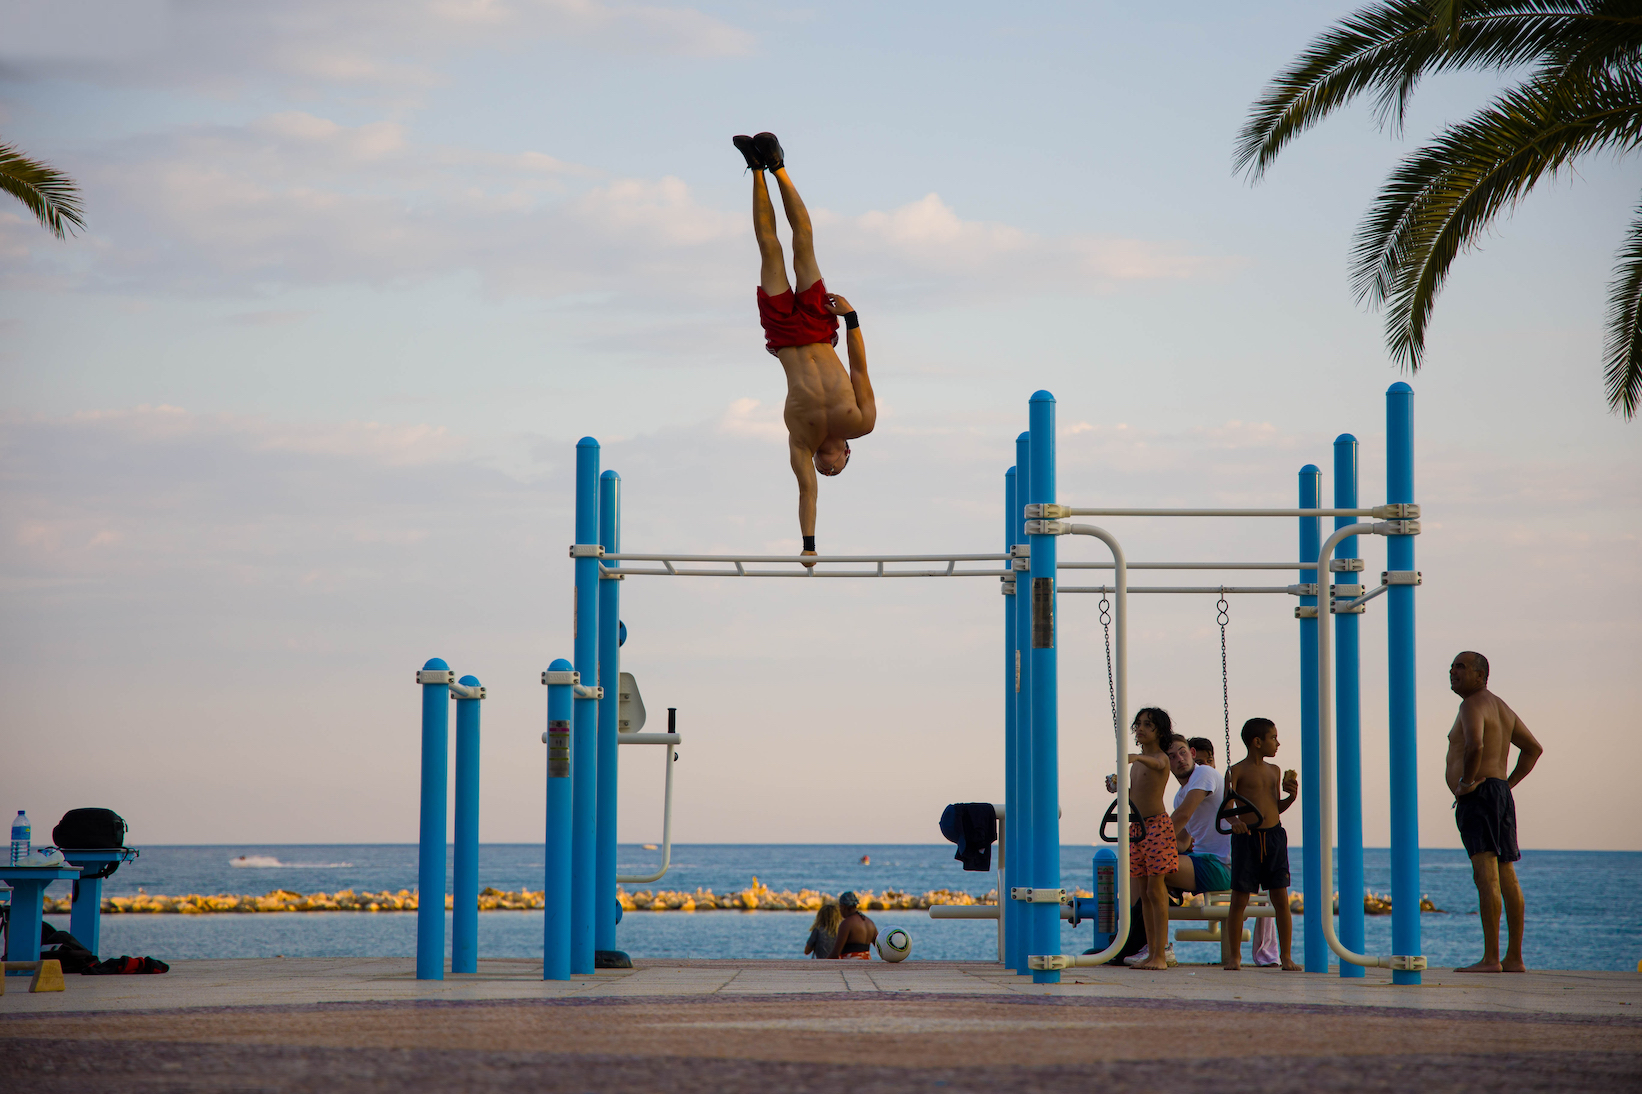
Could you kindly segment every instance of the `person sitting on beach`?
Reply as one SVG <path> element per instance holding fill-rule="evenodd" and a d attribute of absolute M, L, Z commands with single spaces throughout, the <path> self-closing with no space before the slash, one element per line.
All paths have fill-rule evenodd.
<path fill-rule="evenodd" d="M 1279 745 L 1277 728 L 1272 720 L 1256 717 L 1245 722 L 1240 735 L 1248 751 L 1246 758 L 1228 769 L 1226 788 L 1249 802 L 1259 811 L 1261 822 L 1252 829 L 1239 817 L 1231 818 L 1231 905 L 1223 929 L 1223 968 L 1231 972 L 1240 969 L 1241 943 L 1245 910 L 1251 895 L 1263 889 L 1268 892 L 1278 929 L 1281 967 L 1285 972 L 1301 969 L 1291 958 L 1292 918 L 1288 897 L 1290 874 L 1286 831 L 1280 823 L 1280 814 L 1292 805 L 1298 794 L 1298 776 L 1292 769 L 1279 773 L 1278 766 L 1264 762 L 1278 753 Z M 1278 799 L 1279 783 L 1286 798 Z"/>
<path fill-rule="evenodd" d="M 1130 878 L 1140 880 L 1140 896 L 1149 949 L 1146 959 L 1130 965 L 1136 969 L 1159 970 L 1167 968 L 1168 913 L 1169 903 L 1166 878 L 1179 869 L 1175 826 L 1163 800 L 1170 766 L 1166 752 L 1175 739 L 1166 713 L 1156 708 L 1144 708 L 1137 713 L 1132 729 L 1140 753 L 1129 753 L 1130 771 L 1129 801 L 1142 820 L 1130 824 Z"/>
<path fill-rule="evenodd" d="M 815 959 L 831 958 L 842 917 L 837 903 L 830 900 L 824 900 L 814 919 L 810 933 L 804 949 L 805 954 Z"/>
<path fill-rule="evenodd" d="M 1534 767 L 1544 750 L 1513 710 L 1488 689 L 1489 664 L 1481 654 L 1469 651 L 1456 655 L 1450 667 L 1450 687 L 1463 700 L 1448 739 L 1446 782 L 1455 799 L 1455 819 L 1466 851 L 1472 863 L 1484 941 L 1483 959 L 1456 972 L 1526 972 L 1522 951 L 1526 903 L 1512 863 L 1520 859 L 1513 790 Z M 1499 921 L 1502 905 L 1508 927 L 1508 948 L 1502 961 L 1499 952 Z M 1519 748 L 1518 760 L 1507 778 L 1507 765 L 1512 744 Z"/>
<path fill-rule="evenodd" d="M 870 960 L 871 950 L 877 939 L 878 931 L 875 923 L 859 911 L 859 899 L 853 891 L 845 891 L 839 895 L 838 908 L 842 918 L 838 926 L 834 947 L 829 956 L 834 959 L 846 958 Z"/>

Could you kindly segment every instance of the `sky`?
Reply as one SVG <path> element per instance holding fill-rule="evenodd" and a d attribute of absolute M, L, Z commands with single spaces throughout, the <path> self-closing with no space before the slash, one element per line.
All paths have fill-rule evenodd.
<path fill-rule="evenodd" d="M 1407 378 L 1417 398 L 1419 802 L 1423 844 L 1458 847 L 1442 773 L 1452 653 L 1474 647 L 1546 753 L 1517 796 L 1526 847 L 1642 850 L 1642 800 L 1631 789 L 1642 642 L 1642 428 L 1606 411 L 1600 372 L 1604 294 L 1635 199 L 1635 161 L 1594 158 L 1531 196 L 1453 266 L 1418 375 L 1402 374 L 1384 351 L 1382 316 L 1353 301 L 1347 265 L 1355 225 L 1397 159 L 1488 100 L 1503 77 L 1468 73 L 1422 84 L 1402 132 L 1382 130 L 1366 104 L 1346 110 L 1292 144 L 1258 186 L 1231 170 L 1235 134 L 1269 78 L 1349 6 L 1324 4 L 631 4 L 584 0 L 230 3 L 0 0 L 0 138 L 71 173 L 83 188 L 88 230 L 60 243 L 15 204 L 0 205 L 0 638 L 12 682 L 0 721 L 0 810 L 28 809 L 39 838 L 72 806 L 114 807 L 142 843 L 415 842 L 419 753 L 417 667 L 435 655 L 485 682 L 482 839 L 533 842 L 543 827 L 545 666 L 570 652 L 574 443 L 589 434 L 622 479 L 627 550 L 793 553 L 799 544 L 780 413 L 785 381 L 756 324 L 748 177 L 730 136 L 773 129 L 813 214 L 822 273 L 859 310 L 881 414 L 844 475 L 822 484 L 818 541 L 827 553 L 992 552 L 1001 546 L 1004 478 L 1034 390 L 1056 394 L 1061 502 L 1095 506 L 1292 506 L 1301 465 L 1319 464 L 1329 498 L 1335 437 L 1358 438 L 1364 501 L 1384 498 L 1384 390 Z M 934 842 L 946 802 L 1002 799 L 1003 603 L 992 580 L 799 582 L 631 577 L 623 584 L 624 658 L 652 712 L 680 711 L 674 835 L 681 842 Z M 1181 731 L 1224 739 L 1214 596 L 1134 597 L 1130 704 L 1167 707 Z M 1114 759 L 1102 640 L 1093 597 L 1065 597 L 1060 628 L 1063 842 L 1093 841 Z M 1233 597 L 1227 640 L 1229 720 L 1271 716 L 1299 768 L 1298 640 L 1290 596 Z M 1291 522 L 1112 519 L 1131 560 L 1294 560 Z M 1384 601 L 1362 618 L 1365 839 L 1388 842 Z M 660 837 L 660 759 L 646 749 L 622 762 L 621 840 Z M 1383 543 L 1365 543 L 1369 579 L 1385 566 Z M 1088 540 L 1063 545 L 1063 557 L 1101 558 Z"/>

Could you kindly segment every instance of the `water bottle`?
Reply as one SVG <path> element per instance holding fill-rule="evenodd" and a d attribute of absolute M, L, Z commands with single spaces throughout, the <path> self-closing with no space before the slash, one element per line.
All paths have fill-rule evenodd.
<path fill-rule="evenodd" d="M 31 824 L 24 811 L 19 810 L 11 829 L 10 863 L 14 866 L 21 865 L 30 853 L 31 845 Z"/>

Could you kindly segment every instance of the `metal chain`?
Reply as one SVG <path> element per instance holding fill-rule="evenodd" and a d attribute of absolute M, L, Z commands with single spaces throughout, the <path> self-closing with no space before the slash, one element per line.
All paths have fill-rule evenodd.
<path fill-rule="evenodd" d="M 1104 592 L 1099 603 L 1099 616 L 1105 639 L 1106 664 L 1108 672 L 1108 684 L 1115 732 L 1121 733 L 1115 694 L 1111 647 L 1110 626 L 1112 619 L 1110 612 L 1110 603 Z"/>
<path fill-rule="evenodd" d="M 1225 587 L 1222 585 L 1220 598 L 1217 603 L 1217 620 L 1220 630 L 1220 643 L 1222 660 L 1223 708 L 1225 747 L 1224 763 L 1229 768 L 1231 751 L 1229 729 L 1229 683 L 1227 665 L 1226 629 L 1229 622 L 1229 604 L 1225 597 Z"/>

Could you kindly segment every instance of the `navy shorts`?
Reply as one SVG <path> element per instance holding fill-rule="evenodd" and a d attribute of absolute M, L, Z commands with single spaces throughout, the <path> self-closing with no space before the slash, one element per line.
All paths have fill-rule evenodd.
<path fill-rule="evenodd" d="M 1472 792 L 1456 799 L 1455 804 L 1456 823 L 1468 856 L 1491 851 L 1502 862 L 1513 862 L 1522 858 L 1517 840 L 1514 798 L 1507 781 L 1496 778 L 1487 778 Z"/>
<path fill-rule="evenodd" d="M 1254 830 L 1244 834 L 1232 833 L 1231 838 L 1231 889 L 1236 892 L 1251 893 L 1286 888 L 1291 884 L 1286 830 L 1280 824 L 1272 828 Z"/>

